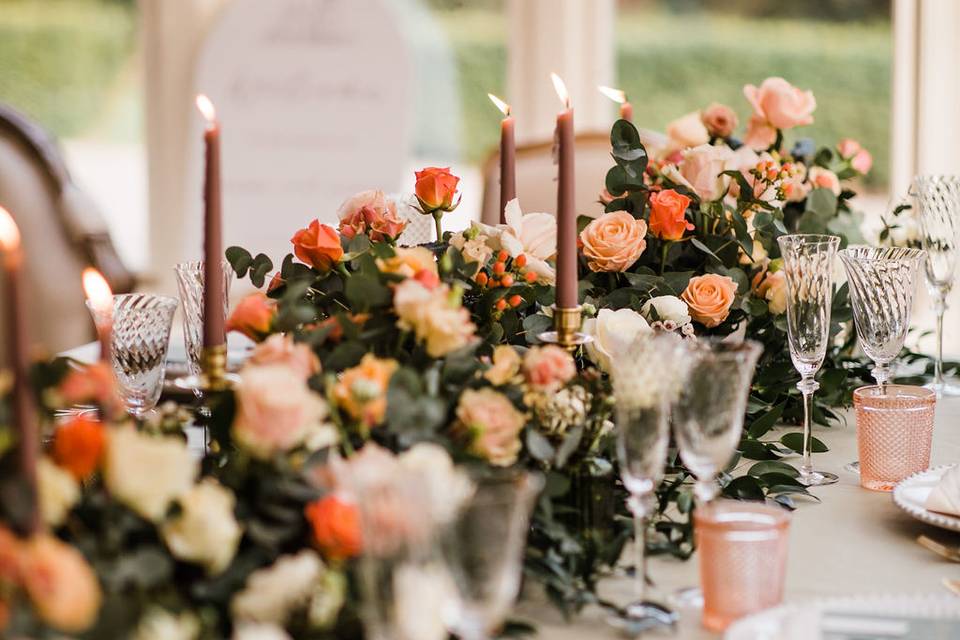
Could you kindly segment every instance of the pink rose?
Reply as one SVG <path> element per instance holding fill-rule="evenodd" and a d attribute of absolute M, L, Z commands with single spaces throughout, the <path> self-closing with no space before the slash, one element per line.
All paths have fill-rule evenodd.
<path fill-rule="evenodd" d="M 634 218 L 629 212 L 618 211 L 604 214 L 590 222 L 579 235 L 583 253 L 587 260 L 588 267 L 595 272 L 623 272 L 636 262 L 646 247 L 645 237 L 647 230 L 647 222 Z"/>
<path fill-rule="evenodd" d="M 321 367 L 319 359 L 308 345 L 301 343 L 295 343 L 290 337 L 280 334 L 273 334 L 265 341 L 257 345 L 253 351 L 248 361 L 252 364 L 259 365 L 280 365 L 285 366 L 301 375 L 305 380 L 320 372 Z"/>
<path fill-rule="evenodd" d="M 675 120 L 668 125 L 666 129 L 667 136 L 674 145 L 682 148 L 693 147 L 707 143 L 709 140 L 709 134 L 707 129 L 701 119 L 699 112 L 692 112 Z"/>
<path fill-rule="evenodd" d="M 844 138 L 838 142 L 837 149 L 840 155 L 844 160 L 852 157 L 858 153 L 862 148 L 859 142 L 850 138 Z"/>
<path fill-rule="evenodd" d="M 237 407 L 232 428 L 233 437 L 242 448 L 258 459 L 268 459 L 279 453 L 284 453 L 300 445 L 313 428 L 319 426 L 326 417 L 327 407 L 320 397 L 309 389 L 300 371 L 282 365 L 273 364 L 262 366 L 246 366 L 241 373 L 240 380 L 236 387 Z"/>
<path fill-rule="evenodd" d="M 774 145 L 776 141 L 777 133 L 776 129 L 770 125 L 761 117 L 754 115 L 749 120 L 746 134 L 744 140 L 744 144 L 751 149 L 759 151 L 767 149 Z"/>
<path fill-rule="evenodd" d="M 469 450 L 474 454 L 486 460 L 495 466 L 508 466 L 514 463 L 521 448 L 519 435 L 526 421 L 524 414 L 518 411 L 506 396 L 490 388 L 486 387 L 478 390 L 470 389 L 465 390 L 459 400 L 456 412 L 459 430 L 467 435 L 470 441 Z"/>
<path fill-rule="evenodd" d="M 715 274 L 692 277 L 680 298 L 687 303 L 691 317 L 705 326 L 711 328 L 720 325 L 727 317 L 734 301 L 737 290 L 737 285 L 731 277 Z"/>
<path fill-rule="evenodd" d="M 391 200 L 387 200 L 382 191 L 376 190 L 372 190 L 359 193 L 343 203 L 338 212 L 340 222 L 339 231 L 342 236 L 351 239 L 360 234 L 367 234 L 373 242 L 385 242 L 394 241 L 405 229 L 407 222 L 398 216 L 395 203 Z"/>
<path fill-rule="evenodd" d="M 102 599 L 102 592 L 95 572 L 81 553 L 76 549 L 48 533 L 39 533 L 18 546 L 20 551 L 20 562 L 19 571 L 24 588 L 41 620 L 55 629 L 73 635 L 87 630 L 97 619 Z"/>
<path fill-rule="evenodd" d="M 529 349 L 524 356 L 522 368 L 526 381 L 534 388 L 545 391 L 555 391 L 572 379 L 576 374 L 576 367 L 572 356 L 564 349 L 555 345 L 546 345 Z"/>
<path fill-rule="evenodd" d="M 841 187 L 839 179 L 835 173 L 822 167 L 814 166 L 809 169 L 808 176 L 808 180 L 813 188 L 826 188 L 838 196 L 841 192 Z"/>
<path fill-rule="evenodd" d="M 772 77 L 765 79 L 759 88 L 752 85 L 746 85 L 743 90 L 745 96 L 752 106 L 755 115 L 776 129 L 786 130 L 797 126 L 813 124 L 812 114 L 816 107 L 816 101 L 811 91 L 801 91 L 782 78 Z"/>
<path fill-rule="evenodd" d="M 704 201 L 713 201 L 722 198 L 726 193 L 730 180 L 729 176 L 721 175 L 725 171 L 734 168 L 734 156 L 730 148 L 725 145 L 716 146 L 707 144 L 703 144 L 686 151 L 680 164 L 675 170 L 667 170 L 665 173 L 668 178 L 691 189 Z"/>
<path fill-rule="evenodd" d="M 865 149 L 860 149 L 856 154 L 851 161 L 851 166 L 861 174 L 867 174 L 872 167 L 873 159 L 869 151 Z"/>
<path fill-rule="evenodd" d="M 713 103 L 701 112 L 700 117 L 710 136 L 721 138 L 725 138 L 730 136 L 736 128 L 738 121 L 736 113 L 728 106 L 718 103 Z"/>

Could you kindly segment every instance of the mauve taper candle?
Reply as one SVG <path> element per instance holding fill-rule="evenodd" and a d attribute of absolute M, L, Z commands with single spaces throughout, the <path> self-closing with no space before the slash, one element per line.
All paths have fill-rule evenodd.
<path fill-rule="evenodd" d="M 489 98 L 501 111 L 504 115 L 501 125 L 500 156 L 500 200 L 499 219 L 501 223 L 505 223 L 505 207 L 508 202 L 516 197 L 515 146 L 515 125 L 510 106 L 492 94 L 488 94 Z"/>
<path fill-rule="evenodd" d="M 204 214 L 204 268 L 203 347 L 215 347 L 225 344 L 224 292 L 223 287 L 222 209 L 220 163 L 220 127 L 212 102 L 204 95 L 198 95 L 197 106 L 206 120 L 204 136 L 205 147 Z"/>
<path fill-rule="evenodd" d="M 577 228 L 577 219 L 575 207 L 575 177 L 574 158 L 575 154 L 574 115 L 566 88 L 562 80 L 555 74 L 551 74 L 557 93 L 564 105 L 564 109 L 558 114 L 556 124 L 556 143 L 558 147 L 557 259 L 556 292 L 556 307 L 561 308 L 574 308 L 578 306 Z"/>

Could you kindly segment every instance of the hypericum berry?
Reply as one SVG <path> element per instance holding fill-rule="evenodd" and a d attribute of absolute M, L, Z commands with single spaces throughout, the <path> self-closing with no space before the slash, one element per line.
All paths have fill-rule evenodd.
<path fill-rule="evenodd" d="M 504 311 L 507 307 L 507 301 L 502 298 L 496 302 L 495 308 L 499 311 Z"/>
<path fill-rule="evenodd" d="M 497 278 L 493 277 L 495 278 L 490 278 L 488 283 L 490 288 L 496 288 L 500 286 L 500 282 Z"/>
<path fill-rule="evenodd" d="M 509 253 L 505 250 L 500 250 L 497 257 L 498 262 L 506 262 L 506 261 L 509 257 Z"/>
<path fill-rule="evenodd" d="M 504 262 L 498 262 L 495 262 L 492 269 L 495 275 L 500 275 L 504 274 L 506 270 L 506 266 Z"/>
<path fill-rule="evenodd" d="M 525 273 L 524 277 L 527 283 L 532 284 L 536 282 L 537 278 L 537 274 L 533 271 L 529 271 Z"/>
<path fill-rule="evenodd" d="M 511 287 L 514 283 L 514 278 L 511 274 L 507 273 L 502 276 L 500 282 L 502 287 Z"/>
<path fill-rule="evenodd" d="M 522 302 L 522 298 L 519 294 L 515 294 L 509 298 L 509 303 L 511 307 L 518 307 Z"/>
<path fill-rule="evenodd" d="M 520 254 L 514 261 L 514 265 L 518 268 L 524 268 L 527 264 L 527 258 L 525 254 Z"/>
<path fill-rule="evenodd" d="M 485 272 L 481 271 L 476 275 L 475 280 L 478 285 L 482 287 L 488 283 L 488 277 Z"/>

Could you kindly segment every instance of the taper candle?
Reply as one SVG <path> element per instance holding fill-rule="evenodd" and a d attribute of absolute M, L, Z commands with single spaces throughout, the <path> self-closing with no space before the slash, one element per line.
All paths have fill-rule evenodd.
<path fill-rule="evenodd" d="M 18 439 L 18 460 L 30 507 L 25 533 L 34 533 L 40 529 L 41 523 L 38 501 L 36 472 L 39 442 L 36 417 L 29 384 L 29 342 L 26 319 L 24 315 L 22 271 L 23 261 L 20 232 L 11 215 L 0 206 L 0 250 L 3 254 L 3 269 L 6 275 L 6 298 L 4 302 L 6 326 L 6 346 L 9 366 L 14 376 L 12 401 L 15 427 Z"/>
<path fill-rule="evenodd" d="M 496 96 L 488 93 L 488 97 L 501 111 L 504 115 L 501 125 L 500 158 L 500 200 L 499 219 L 501 223 L 505 223 L 505 207 L 508 202 L 516 197 L 515 148 L 514 118 L 511 114 L 511 107 Z"/>
<path fill-rule="evenodd" d="M 619 103 L 619 108 L 620 118 L 625 120 L 632 121 L 633 117 L 633 109 L 632 104 L 628 101 L 624 91 L 604 86 L 599 86 L 598 89 L 601 93 L 615 102 Z"/>
<path fill-rule="evenodd" d="M 100 347 L 100 360 L 107 363 L 111 362 L 113 317 L 113 296 L 110 286 L 100 272 L 93 268 L 86 268 L 82 275 L 83 288 L 87 297 L 87 303 L 94 316 Z"/>
<path fill-rule="evenodd" d="M 572 308 L 578 306 L 577 227 L 577 219 L 575 207 L 575 180 L 574 157 L 575 153 L 574 114 L 570 104 L 569 95 L 562 80 L 555 73 L 551 75 L 555 89 L 564 107 L 557 117 L 556 124 L 556 142 L 558 151 L 557 246 L 556 306 L 562 308 Z"/>
<path fill-rule="evenodd" d="M 223 281 L 222 211 L 220 164 L 220 127 L 213 104 L 206 95 L 201 94 L 196 97 L 196 104 L 206 121 L 204 136 L 205 147 L 204 214 L 204 264 L 203 347 L 213 347 L 225 344 L 225 321 Z"/>

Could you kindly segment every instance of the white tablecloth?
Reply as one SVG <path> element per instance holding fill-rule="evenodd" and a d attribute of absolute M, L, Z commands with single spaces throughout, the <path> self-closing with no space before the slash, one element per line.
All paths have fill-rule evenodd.
<path fill-rule="evenodd" d="M 859 487 L 858 477 L 843 469 L 845 464 L 858 458 L 853 417 L 850 411 L 846 425 L 816 429 L 816 436 L 828 445 L 830 452 L 814 455 L 815 467 L 841 476 L 838 484 L 812 489 L 822 503 L 798 500 L 799 505 L 792 518 L 785 600 L 792 602 L 857 593 L 945 593 L 940 581 L 945 577 L 960 579 L 960 564 L 951 563 L 919 546 L 914 540 L 922 533 L 946 543 L 960 546 L 960 534 L 938 529 L 915 520 L 895 506 L 889 493 L 872 492 Z M 599 608 L 587 608 L 582 615 L 567 623 L 549 603 L 528 601 L 519 605 L 519 616 L 536 622 L 541 637 L 553 640 L 582 640 L 586 638 L 618 638 L 618 633 L 605 624 L 605 616 Z M 932 459 L 932 466 L 960 461 L 960 399 L 944 399 L 938 404 Z M 649 575 L 656 584 L 655 592 L 665 594 L 680 588 L 698 584 L 698 559 L 696 555 L 686 562 L 653 557 L 649 564 Z M 701 640 L 721 637 L 701 629 L 698 610 L 684 610 L 675 637 L 679 640 Z M 631 581 L 624 578 L 610 578 L 601 585 L 602 595 L 618 604 L 631 601 Z"/>

